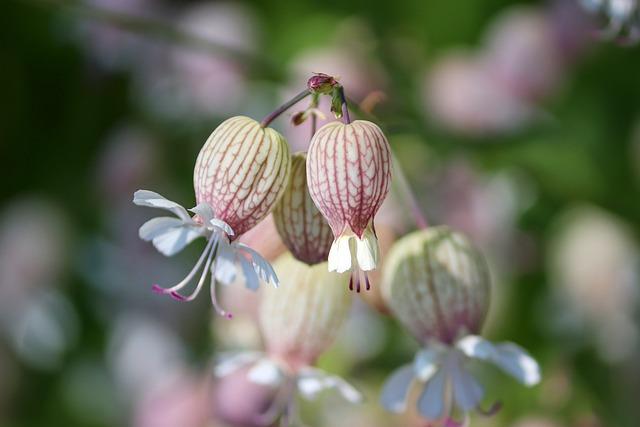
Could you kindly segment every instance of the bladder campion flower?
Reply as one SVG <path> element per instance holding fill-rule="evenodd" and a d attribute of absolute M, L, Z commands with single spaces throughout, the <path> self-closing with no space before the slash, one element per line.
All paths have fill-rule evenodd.
<path fill-rule="evenodd" d="M 343 279 L 342 275 L 328 271 L 325 263 L 310 266 L 295 259 L 289 254 L 284 254 L 274 265 L 277 272 L 284 272 L 280 289 L 265 289 L 260 310 L 260 324 L 266 347 L 266 354 L 254 352 L 244 352 L 232 354 L 222 359 L 215 369 L 217 377 L 225 377 L 250 365 L 247 376 L 250 381 L 277 389 L 278 398 L 274 399 L 272 407 L 260 416 L 263 425 L 271 425 L 282 416 L 288 418 L 295 417 L 294 411 L 295 393 L 299 393 L 304 399 L 313 400 L 323 390 L 335 389 L 349 402 L 356 403 L 362 400 L 361 394 L 352 386 L 338 376 L 332 375 L 313 367 L 316 360 L 334 341 L 350 309 L 351 299 L 349 293 L 345 293 L 341 285 Z"/>
<path fill-rule="evenodd" d="M 323 216 L 316 207 L 308 192 L 306 170 L 306 153 L 297 153 L 292 156 L 292 166 L 288 184 L 282 197 L 274 209 L 273 214 L 276 227 L 283 241 L 295 258 L 310 265 L 326 261 L 333 239 L 331 229 Z"/>
<path fill-rule="evenodd" d="M 360 291 L 360 271 L 363 271 L 367 289 L 371 286 L 366 272 L 376 268 L 379 255 L 379 250 L 373 222 L 374 217 L 388 193 L 391 177 L 391 159 L 388 141 L 378 126 L 368 121 L 357 120 L 351 123 L 331 122 L 319 129 L 312 139 L 307 158 L 307 175 L 310 194 L 317 207 L 327 220 L 335 237 L 328 256 L 328 267 L 330 271 L 345 272 L 352 269 L 350 285 L 352 290 L 355 275 L 356 289 Z"/>
<path fill-rule="evenodd" d="M 528 387 L 539 383 L 540 375 L 538 364 L 523 349 L 512 343 L 493 344 L 478 335 L 488 310 L 490 297 L 490 281 L 487 267 L 481 254 L 464 236 L 445 227 L 435 227 L 412 233 L 397 242 L 388 255 L 384 275 L 382 291 L 388 306 L 397 318 L 424 347 L 417 354 L 413 363 L 403 366 L 393 373 L 383 388 L 381 402 L 386 409 L 393 412 L 404 412 L 411 387 L 417 382 L 422 389 L 417 402 L 419 413 L 431 422 L 454 423 L 450 414 L 457 408 L 466 418 L 468 412 L 478 408 L 484 396 L 484 389 L 465 367 L 472 358 L 492 363 Z"/>
<path fill-rule="evenodd" d="M 204 237 L 208 240 L 205 248 L 193 269 L 183 280 L 174 286 L 167 288 L 154 285 L 153 289 L 181 301 L 191 301 L 197 296 L 210 272 L 212 277 L 211 296 L 214 308 L 221 315 L 232 317 L 218 306 L 215 285 L 217 281 L 227 285 L 235 281 L 237 265 L 242 269 L 248 289 L 257 290 L 260 280 L 278 285 L 277 276 L 269 264 L 253 249 L 235 240 L 238 236 L 251 228 L 268 215 L 282 193 L 289 173 L 290 159 L 287 143 L 282 136 L 272 129 L 263 127 L 256 121 L 246 117 L 235 117 L 225 121 L 212 133 L 199 154 L 194 171 L 194 183 L 197 205 L 189 210 L 196 215 L 190 216 L 185 208 L 151 191 L 140 190 L 135 193 L 133 202 L 138 205 L 167 209 L 178 217 L 161 217 L 151 219 L 140 228 L 139 236 L 144 240 L 151 241 L 163 255 L 172 256 L 198 237 Z M 185 296 L 178 292 L 188 285 L 202 268 L 201 274 L 195 290 L 191 295 Z"/>

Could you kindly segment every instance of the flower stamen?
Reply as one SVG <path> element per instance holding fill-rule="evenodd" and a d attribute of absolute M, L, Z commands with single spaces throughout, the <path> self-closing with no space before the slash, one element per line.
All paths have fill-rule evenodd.
<path fill-rule="evenodd" d="M 212 274 L 210 290 L 212 304 L 214 309 L 216 313 L 222 317 L 226 317 L 228 319 L 233 319 L 233 314 L 221 308 L 216 295 L 216 291 L 217 281 Z"/>
<path fill-rule="evenodd" d="M 207 260 L 197 285 L 194 291 L 191 295 L 187 296 L 181 295 L 176 291 L 172 291 L 170 294 L 172 298 L 179 301 L 188 302 L 194 300 L 202 289 L 208 273 L 210 272 L 210 267 L 218 246 L 218 238 L 213 238 L 210 240 L 215 242 L 214 243 L 211 250 L 209 250 Z"/>
<path fill-rule="evenodd" d="M 152 284 L 152 290 L 157 293 L 174 296 L 173 294 L 188 285 L 191 281 L 195 275 L 200 269 L 203 263 L 207 257 L 212 251 L 211 249 L 215 239 L 211 239 L 207 244 L 204 249 L 200 257 L 195 265 L 185 278 L 177 284 L 169 288 L 164 288 L 157 284 Z"/>

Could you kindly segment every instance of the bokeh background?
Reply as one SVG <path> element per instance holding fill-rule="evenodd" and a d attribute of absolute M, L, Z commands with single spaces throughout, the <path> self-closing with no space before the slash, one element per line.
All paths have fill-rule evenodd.
<path fill-rule="evenodd" d="M 640 417 L 639 274 L 640 193 L 640 47 L 595 36 L 602 24 L 572 0 L 518 2 L 509 0 L 225 1 L 147 0 L 3 1 L 0 10 L 0 171 L 0 425 L 4 427 L 69 426 L 201 427 L 225 425 L 210 419 L 213 410 L 211 362 L 221 350 L 261 347 L 254 320 L 256 297 L 239 290 L 223 296 L 239 315 L 236 320 L 213 319 L 207 298 L 183 305 L 149 292 L 151 283 L 172 283 L 188 271 L 198 247 L 168 260 L 137 238 L 137 228 L 153 214 L 130 203 L 136 188 L 153 189 L 190 207 L 193 202 L 192 170 L 197 152 L 215 125 L 236 113 L 261 118 L 301 88 L 311 71 L 338 75 L 355 107 L 375 115 L 389 136 L 392 147 L 431 224 L 448 224 L 467 233 L 487 253 L 494 281 L 491 314 L 484 331 L 489 339 L 514 341 L 528 348 L 542 365 L 543 382 L 533 389 L 524 389 L 496 370 L 485 377 L 492 400 L 502 399 L 505 407 L 494 418 L 473 417 L 476 426 L 559 427 L 637 426 Z M 373 292 L 356 303 L 340 340 L 319 362 L 322 367 L 348 378 L 363 390 L 369 402 L 356 408 L 330 396 L 304 408 L 304 418 L 312 426 L 421 426 L 410 418 L 386 415 L 376 404 L 383 377 L 411 358 L 417 346 L 393 319 L 380 313 L 381 302 Z M 415 227 L 395 192 L 379 220 L 386 244 Z M 274 123 L 297 151 L 308 145 L 309 127 L 291 128 L 287 114 Z M 268 223 L 249 236 L 267 257 L 278 253 Z"/>

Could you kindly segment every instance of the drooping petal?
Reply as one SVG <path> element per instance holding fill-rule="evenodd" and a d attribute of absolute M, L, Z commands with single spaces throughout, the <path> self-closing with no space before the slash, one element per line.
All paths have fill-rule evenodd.
<path fill-rule="evenodd" d="M 451 377 L 452 382 L 454 399 L 457 406 L 459 408 L 464 412 L 470 411 L 478 407 L 484 395 L 484 389 L 471 374 L 466 371 L 463 366 L 459 364 L 454 368 L 448 370 Z"/>
<path fill-rule="evenodd" d="M 210 221 L 215 218 L 215 214 L 214 214 L 213 210 L 209 204 L 201 202 L 194 207 L 188 210 L 198 215 L 202 221 L 203 224 L 207 224 Z"/>
<path fill-rule="evenodd" d="M 363 399 L 362 394 L 353 386 L 338 376 L 328 374 L 321 370 L 313 368 L 304 368 L 299 373 L 297 382 L 298 390 L 302 396 L 309 400 L 314 400 L 322 391 L 334 389 L 338 391 L 344 399 L 352 403 L 360 403 Z"/>
<path fill-rule="evenodd" d="M 245 283 L 246 288 L 255 291 L 259 288 L 260 284 L 260 280 L 255 268 L 255 264 L 253 263 L 242 255 L 236 257 L 243 272 Z"/>
<path fill-rule="evenodd" d="M 471 335 L 459 340 L 456 346 L 464 352 L 467 356 L 491 362 L 526 386 L 533 386 L 540 382 L 540 368 L 536 361 L 522 348 L 512 343 L 507 343 L 495 345 L 479 336 Z"/>
<path fill-rule="evenodd" d="M 184 221 L 178 218 L 172 217 L 157 217 L 149 220 L 142 225 L 139 230 L 139 236 L 142 240 L 149 241 L 160 235 L 174 228 L 184 226 Z"/>
<path fill-rule="evenodd" d="M 407 364 L 395 370 L 383 386 L 380 401 L 384 408 L 391 412 L 400 413 L 405 411 L 406 407 L 406 403 L 411 384 L 415 378 L 414 364 Z"/>
<path fill-rule="evenodd" d="M 231 245 L 224 241 L 221 237 L 218 245 L 216 258 L 212 273 L 217 281 L 225 285 L 231 285 L 236 279 L 237 269 L 235 253 L 234 253 Z"/>
<path fill-rule="evenodd" d="M 345 235 L 347 236 L 339 236 L 333 243 L 330 249 L 328 260 L 328 267 L 329 271 L 334 271 L 340 273 L 342 273 L 350 270 L 352 266 L 352 255 L 350 247 L 350 242 L 353 236 Z"/>
<path fill-rule="evenodd" d="M 438 369 L 438 363 L 439 365 L 441 353 L 435 349 L 424 349 L 418 352 L 414 360 L 414 371 L 420 381 L 426 382 L 435 374 Z"/>
<path fill-rule="evenodd" d="M 375 270 L 379 256 L 379 247 L 377 238 L 369 226 L 361 238 L 355 238 L 356 244 L 356 251 L 359 268 L 364 271 Z"/>
<path fill-rule="evenodd" d="M 214 227 L 222 230 L 226 235 L 230 237 L 235 236 L 235 234 L 232 228 L 225 222 L 219 219 L 213 218 L 209 220 L 209 224 L 210 224 Z"/>
<path fill-rule="evenodd" d="M 445 407 L 445 390 L 446 376 L 444 370 L 439 370 L 427 383 L 418 400 L 418 408 L 421 415 L 430 420 L 440 419 L 444 415 Z"/>
<path fill-rule="evenodd" d="M 165 209 L 171 211 L 181 219 L 189 222 L 191 219 L 185 208 L 175 202 L 169 200 L 157 193 L 147 190 L 139 190 L 134 193 L 133 203 L 140 206 L 144 206 Z"/>
<path fill-rule="evenodd" d="M 267 261 L 254 249 L 242 243 L 236 243 L 234 244 L 241 255 L 245 255 L 251 262 L 256 273 L 261 279 L 267 283 L 272 283 L 276 288 L 279 282 L 276 272 L 268 261 Z"/>
<path fill-rule="evenodd" d="M 258 361 L 248 372 L 248 378 L 252 383 L 273 387 L 277 387 L 282 383 L 285 378 L 285 376 L 280 367 L 274 362 L 267 358 L 265 358 Z"/>
<path fill-rule="evenodd" d="M 254 362 L 263 357 L 263 354 L 259 352 L 234 352 L 232 353 L 222 354 L 218 359 L 214 369 L 214 375 L 217 377 L 221 377 L 226 376 L 240 369 L 245 366 Z"/>
<path fill-rule="evenodd" d="M 159 252 L 166 256 L 171 256 L 177 253 L 194 240 L 202 235 L 201 230 L 195 227 L 185 225 L 183 226 L 169 229 L 153 238 L 152 242 L 153 244 Z"/>

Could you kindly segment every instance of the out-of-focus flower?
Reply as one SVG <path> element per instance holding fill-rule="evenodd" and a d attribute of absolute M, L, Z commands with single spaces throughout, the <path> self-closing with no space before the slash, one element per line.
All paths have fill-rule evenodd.
<path fill-rule="evenodd" d="M 204 49 L 177 47 L 169 47 L 150 56 L 146 64 L 136 76 L 137 92 L 144 103 L 152 110 L 166 117 L 183 119 L 190 118 L 206 118 L 212 115 L 217 116 L 236 112 L 246 97 L 248 92 L 247 69 L 230 51 L 235 52 L 239 55 L 247 55 L 255 51 L 258 38 L 257 24 L 251 10 L 245 7 L 240 2 L 202 2 L 187 7 L 183 13 L 178 16 L 178 25 L 182 31 L 212 45 L 212 49 Z M 220 47 L 217 53 L 214 46 Z"/>
<path fill-rule="evenodd" d="M 350 289 L 355 275 L 356 289 L 360 291 L 360 271 L 364 272 L 366 288 L 370 287 L 367 272 L 376 268 L 379 256 L 379 249 L 373 223 L 373 219 L 388 193 L 391 180 L 391 157 L 388 141 L 378 126 L 370 122 L 358 120 L 348 125 L 337 121 L 323 126 L 313 137 L 307 159 L 307 176 L 311 198 L 330 225 L 335 238 L 329 253 L 328 264 L 330 271 L 344 272 L 352 270 Z"/>
<path fill-rule="evenodd" d="M 488 69 L 489 74 L 496 79 L 512 94 L 520 99 L 530 102 L 537 101 L 551 94 L 557 87 L 564 74 L 564 64 L 551 22 L 547 13 L 539 9 L 531 7 L 514 7 L 508 9 L 493 21 L 486 35 L 486 44 L 482 58 Z"/>
<path fill-rule="evenodd" d="M 608 22 L 606 28 L 600 32 L 603 38 L 610 39 L 617 39 L 626 43 L 634 43 L 640 40 L 640 5 L 637 0 L 581 0 L 580 2 L 587 11 L 604 17 Z"/>
<path fill-rule="evenodd" d="M 223 358 L 216 368 L 216 376 L 225 377 L 249 366 L 246 377 L 254 383 L 276 389 L 279 397 L 275 398 L 270 408 L 259 416 L 264 425 L 269 425 L 281 417 L 296 417 L 293 406 L 296 392 L 306 399 L 313 400 L 324 390 L 336 390 L 349 402 L 359 402 L 362 398 L 357 390 L 340 378 L 312 367 L 318 357 L 332 344 L 349 310 L 351 302 L 350 296 L 340 285 L 342 276 L 328 271 L 325 263 L 311 266 L 296 260 L 288 254 L 280 258 L 274 266 L 283 279 L 279 290 L 265 289 L 260 312 L 260 323 L 266 346 L 266 355 L 255 352 L 235 353 Z"/>
<path fill-rule="evenodd" d="M 482 58 L 465 52 L 454 52 L 446 55 L 437 62 L 426 76 L 424 87 L 425 108 L 438 123 L 449 130 L 469 136 L 483 136 L 499 134 L 512 133 L 533 120 L 537 113 L 533 106 L 519 98 L 491 74 L 491 69 Z"/>
<path fill-rule="evenodd" d="M 632 356 L 638 345 L 638 329 L 635 319 L 638 305 L 639 251 L 626 226 L 613 216 L 594 207 L 579 207 L 566 214 L 550 243 L 550 264 L 552 281 L 558 286 L 558 292 L 567 305 L 565 313 L 573 316 L 575 321 L 585 330 L 594 334 L 598 351 L 603 359 L 612 362 L 618 362 Z"/>
<path fill-rule="evenodd" d="M 292 166 L 288 184 L 281 199 L 274 209 L 273 215 L 277 229 L 285 244 L 295 258 L 310 265 L 326 261 L 333 239 L 331 228 L 312 200 L 307 187 L 306 158 L 306 153 L 297 153 L 292 156 Z"/>
<path fill-rule="evenodd" d="M 101 67 L 109 71 L 113 70 L 117 71 L 136 67 L 142 64 L 149 54 L 157 45 L 152 40 L 110 24 L 93 20 L 86 20 L 79 23 L 78 36 L 79 42 L 83 45 L 88 56 Z M 160 3 L 155 0 L 82 0 L 87 6 L 108 12 L 141 18 L 161 19 L 165 12 Z"/>
<path fill-rule="evenodd" d="M 137 427 L 209 427 L 211 418 L 210 401 L 210 386 L 204 382 L 198 380 L 191 375 L 185 374 L 172 382 L 149 392 L 140 403 L 136 406 L 132 426 Z"/>
<path fill-rule="evenodd" d="M 234 117 L 223 122 L 211 135 L 198 155 L 194 171 L 194 183 L 197 205 L 190 210 L 196 215 L 192 218 L 183 207 L 151 191 L 139 190 L 134 194 L 134 204 L 165 209 L 174 213 L 177 217 L 160 217 L 149 220 L 140 228 L 139 235 L 144 240 L 151 241 L 160 252 L 167 256 L 174 255 L 195 239 L 202 236 L 208 240 L 205 249 L 191 272 L 179 283 L 169 288 L 164 288 L 154 285 L 156 291 L 183 301 L 192 301 L 202 288 L 210 270 L 212 276 L 211 295 L 213 306 L 220 315 L 231 316 L 218 306 L 215 287 L 216 281 L 230 285 L 236 278 L 236 266 L 240 265 L 248 288 L 254 290 L 258 289 L 260 280 L 277 285 L 278 280 L 270 264 L 251 248 L 233 240 L 253 227 L 267 216 L 284 190 L 290 167 L 290 158 L 287 144 L 283 137 L 272 129 L 263 127 L 256 121 L 247 117 Z M 203 270 L 195 290 L 189 297 L 177 293 L 190 283 L 204 264 Z"/>
<path fill-rule="evenodd" d="M 136 312 L 130 312 L 121 314 L 113 326 L 108 342 L 106 354 L 109 374 L 123 399 L 128 402 L 138 403 L 151 391 L 163 388 L 175 382 L 186 370 L 186 357 L 184 345 L 180 340 L 169 328 L 165 327 L 155 319 L 147 317 Z"/>
<path fill-rule="evenodd" d="M 22 361 L 40 369 L 52 369 L 58 366 L 67 350 L 75 341 L 78 325 L 75 311 L 66 297 L 55 289 L 61 279 L 62 268 L 65 264 L 68 226 L 62 212 L 50 202 L 42 199 L 25 199 L 9 205 L 0 218 L 0 332 L 6 339 Z"/>
<path fill-rule="evenodd" d="M 493 344 L 478 335 L 488 310 L 490 295 L 489 275 L 481 253 L 462 235 L 442 226 L 415 232 L 399 240 L 392 249 L 387 259 L 388 266 L 384 273 L 383 292 L 388 306 L 399 320 L 424 347 L 417 354 L 413 363 L 403 366 L 394 372 L 383 388 L 381 400 L 384 407 L 393 412 L 402 412 L 406 409 L 409 392 L 416 380 L 422 388 L 417 404 L 420 414 L 428 420 L 445 424 L 453 422 L 451 415 L 455 407 L 466 417 L 467 412 L 478 408 L 484 396 L 484 389 L 468 370 L 467 366 L 472 359 L 490 362 L 529 387 L 540 381 L 539 366 L 523 349 L 511 343 Z"/>

